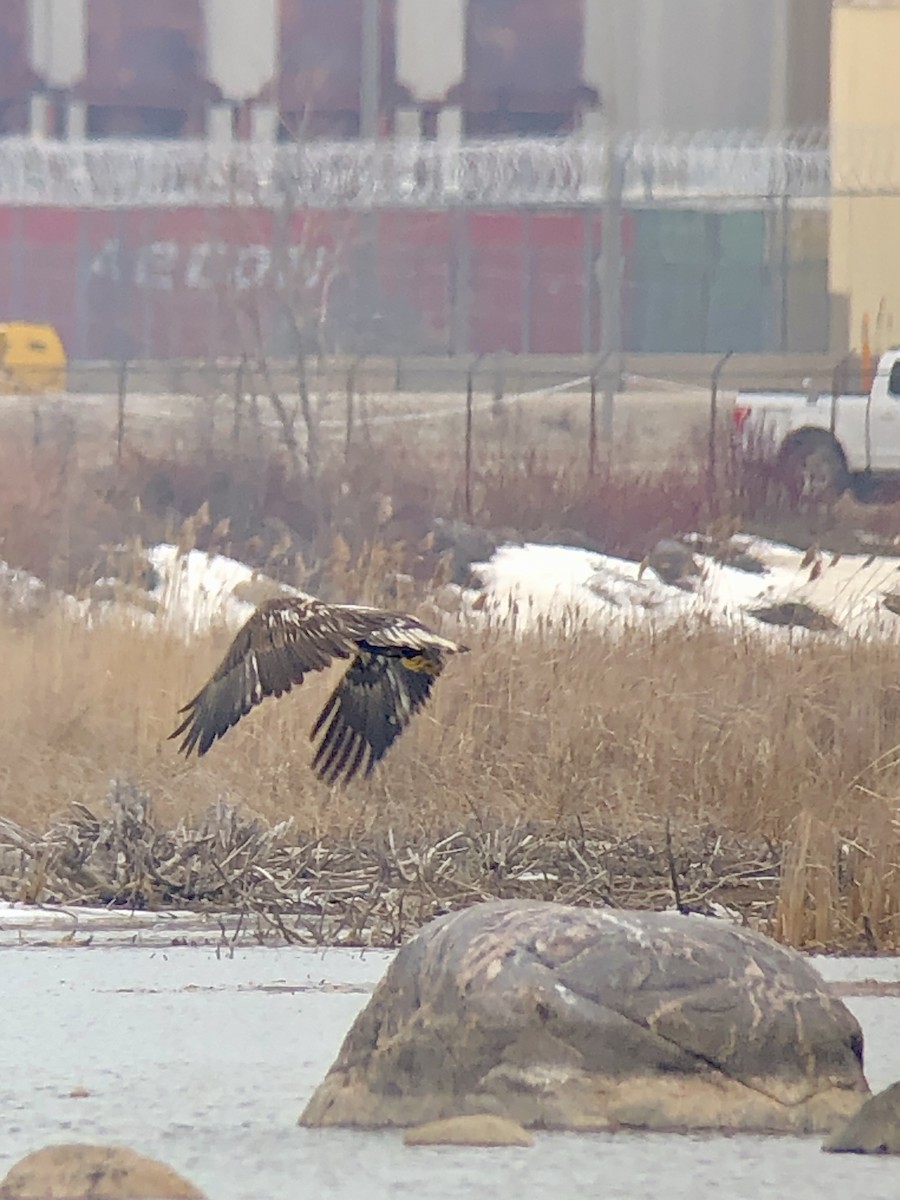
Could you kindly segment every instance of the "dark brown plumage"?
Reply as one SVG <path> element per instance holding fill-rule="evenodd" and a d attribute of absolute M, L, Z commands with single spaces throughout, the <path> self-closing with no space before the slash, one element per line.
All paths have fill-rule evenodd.
<path fill-rule="evenodd" d="M 433 632 L 412 616 L 366 607 L 327 604 L 308 595 L 268 600 L 255 611 L 235 637 L 224 658 L 205 686 L 180 711 L 185 717 L 170 738 L 184 737 L 178 750 L 189 756 L 195 749 L 200 756 L 266 696 L 280 696 L 303 682 L 306 673 L 323 669 L 334 659 L 351 659 L 349 667 L 323 709 L 311 732 L 311 739 L 320 738 L 312 764 L 319 777 L 329 783 L 349 780 L 361 770 L 367 777 L 426 700 L 449 655 L 468 649 Z"/>

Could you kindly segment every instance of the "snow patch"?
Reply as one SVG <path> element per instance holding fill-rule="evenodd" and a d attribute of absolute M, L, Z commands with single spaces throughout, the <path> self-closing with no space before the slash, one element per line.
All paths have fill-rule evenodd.
<path fill-rule="evenodd" d="M 804 553 L 792 547 L 754 538 L 738 538 L 734 547 L 761 560 L 765 573 L 754 573 L 696 554 L 703 568 L 690 590 L 663 582 L 652 570 L 632 561 L 570 547 L 530 544 L 501 546 L 488 562 L 473 564 L 472 570 L 482 587 L 461 589 L 462 611 L 469 617 L 519 630 L 537 628 L 548 623 L 567 630 L 586 626 L 624 628 L 640 624 L 667 625 L 689 617 L 725 627 L 763 628 L 746 610 L 787 600 L 802 601 L 830 615 L 847 634 L 886 638 L 900 632 L 900 618 L 881 607 L 882 594 L 900 589 L 900 559 L 854 554 L 835 558 L 824 553 L 816 563 L 804 563 Z M 770 632 L 784 637 L 784 629 Z"/>
<path fill-rule="evenodd" d="M 785 629 L 761 624 L 747 610 L 790 600 L 805 603 L 830 616 L 844 634 L 882 639 L 900 635 L 900 616 L 881 605 L 885 593 L 900 592 L 900 559 L 873 555 L 820 556 L 812 562 L 794 547 L 748 537 L 733 538 L 732 548 L 761 560 L 765 571 L 757 574 L 693 551 L 701 570 L 680 585 L 663 582 L 650 566 L 566 545 L 502 545 L 488 561 L 472 565 L 472 573 L 479 586 L 452 589 L 460 614 L 474 624 L 499 625 L 513 632 L 551 627 L 566 633 L 585 628 L 625 629 L 640 625 L 664 626 L 688 619 L 726 628 L 743 628 L 778 639 L 789 635 Z M 39 580 L 0 564 L 0 596 L 10 609 L 25 611 L 44 598 L 59 603 L 70 617 L 92 624 L 107 618 L 124 619 L 148 630 L 165 629 L 187 639 L 216 626 L 234 632 L 266 597 L 298 592 L 226 556 L 161 544 L 146 553 L 158 576 L 155 588 L 139 595 L 110 579 L 107 599 L 78 599 L 49 591 Z M 824 636 L 795 629 L 794 636 Z"/>
<path fill-rule="evenodd" d="M 215 626 L 237 628 L 253 613 L 255 605 L 240 597 L 241 589 L 259 579 L 259 573 L 245 564 L 222 555 L 211 555 L 195 549 L 183 553 L 174 545 L 162 544 L 151 549 L 147 556 L 160 578 L 152 593 L 158 602 L 160 624 L 182 637 L 188 637 Z M 283 589 L 289 594 L 292 589 Z"/>

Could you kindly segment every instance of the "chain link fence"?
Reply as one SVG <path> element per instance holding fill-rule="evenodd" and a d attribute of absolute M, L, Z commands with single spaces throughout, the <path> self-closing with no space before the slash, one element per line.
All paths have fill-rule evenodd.
<path fill-rule="evenodd" d="M 480 461 L 496 452 L 539 453 L 551 446 L 582 462 L 588 479 L 611 454 L 620 464 L 632 453 L 638 466 L 660 464 L 673 448 L 703 434 L 711 505 L 715 498 L 723 431 L 730 426 L 730 404 L 739 388 L 767 391 L 793 390 L 835 395 L 863 388 L 860 362 L 855 356 L 797 355 L 764 358 L 729 354 L 718 356 L 625 356 L 612 383 L 619 393 L 614 445 L 604 447 L 598 404 L 611 368 L 602 358 L 483 355 L 460 358 L 326 358 L 303 360 L 136 361 L 83 363 L 70 367 L 67 395 L 10 398 L 10 405 L 31 408 L 35 445 L 55 431 L 72 448 L 88 437 L 106 444 L 108 453 L 119 461 L 126 447 L 140 451 L 170 441 L 174 430 L 189 429 L 194 440 L 207 446 L 208 456 L 283 445 L 296 453 L 298 465 L 307 470 L 309 453 L 341 455 L 390 433 L 458 447 L 458 463 L 464 467 L 466 507 L 471 517 L 471 481 Z M 647 449 L 637 451 L 630 431 L 636 421 L 646 428 Z"/>
<path fill-rule="evenodd" d="M 892 185 L 893 151 L 878 168 L 874 134 L 836 160 L 823 132 L 784 140 L 720 133 L 662 140 L 634 134 L 611 144 L 602 138 L 530 139 L 454 144 L 427 141 L 316 143 L 286 145 L 108 142 L 74 144 L 12 139 L 0 142 L 0 310 L 14 317 L 56 324 L 73 359 L 295 356 L 313 348 L 335 354 L 595 354 L 602 343 L 601 277 L 618 270 L 624 350 L 629 352 L 824 351 L 830 345 L 832 321 L 828 287 L 828 216 L 831 197 Z M 617 268 L 604 258 L 604 227 L 619 212 L 623 249 Z M 608 206 L 607 180 L 614 176 L 622 184 L 614 210 Z"/>
<path fill-rule="evenodd" d="M 279 209 L 285 205 L 327 209 L 420 208 L 463 206 L 580 206 L 603 200 L 611 155 L 623 165 L 623 200 L 708 200 L 783 197 L 817 199 L 831 193 L 830 158 L 826 132 L 817 130 L 788 138 L 761 137 L 745 131 L 660 137 L 630 133 L 612 143 L 603 136 L 461 142 L 398 140 L 271 144 L 125 140 L 72 143 L 10 137 L 0 144 L 0 204 L 99 208 L 245 206 Z M 871 148 L 861 160 L 871 165 Z"/>

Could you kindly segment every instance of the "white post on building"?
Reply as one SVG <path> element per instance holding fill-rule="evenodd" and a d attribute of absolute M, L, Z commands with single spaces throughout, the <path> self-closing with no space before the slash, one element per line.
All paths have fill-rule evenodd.
<path fill-rule="evenodd" d="M 277 0 L 204 0 L 206 39 L 206 69 L 208 78 L 220 89 L 224 101 L 210 105 L 207 131 L 212 140 L 231 141 L 234 107 L 251 102 L 250 132 L 252 137 L 268 140 L 274 138 L 277 128 L 277 111 L 274 104 L 257 103 L 257 98 L 264 88 L 276 79 L 279 25 L 279 6 Z"/>
<path fill-rule="evenodd" d="M 443 102 L 448 92 L 464 79 L 467 0 L 397 0 L 396 19 L 396 71 L 398 82 L 407 88 L 417 105 L 428 104 L 441 105 L 438 117 L 438 137 L 454 143 L 462 136 L 462 112 L 458 106 L 445 106 Z M 397 125 L 397 136 L 421 136 L 420 107 L 406 110 Z"/>
<path fill-rule="evenodd" d="M 30 0 L 30 65 L 48 89 L 59 92 L 69 91 L 84 75 L 86 67 L 86 37 L 85 0 Z M 83 103 L 69 98 L 63 115 L 65 136 L 69 138 L 83 137 L 86 131 L 86 113 Z M 50 103 L 46 94 L 36 93 L 31 101 L 31 133 L 39 136 L 47 133 Z"/>
<path fill-rule="evenodd" d="M 416 106 L 399 110 L 395 116 L 395 137 L 399 140 L 421 139 L 422 133 L 422 106 L 438 106 L 436 135 L 439 144 L 447 148 L 441 164 L 441 184 L 445 195 L 458 189 L 459 179 L 457 148 L 463 137 L 463 113 L 460 106 L 445 104 L 448 93 L 464 79 L 465 71 L 467 0 L 430 0 L 424 5 L 421 0 L 398 0 L 396 12 L 396 78 L 409 92 Z M 410 169 L 414 173 L 414 157 L 410 155 Z M 414 174 L 410 181 L 415 186 Z"/>

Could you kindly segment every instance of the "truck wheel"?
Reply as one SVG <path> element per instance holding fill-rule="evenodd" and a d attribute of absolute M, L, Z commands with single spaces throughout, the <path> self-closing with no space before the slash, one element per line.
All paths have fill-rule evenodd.
<path fill-rule="evenodd" d="M 843 455 L 836 443 L 830 440 L 801 438 L 786 447 L 781 457 L 781 472 L 782 478 L 792 497 L 798 503 L 830 503 L 840 497 L 850 485 L 850 478 Z"/>

